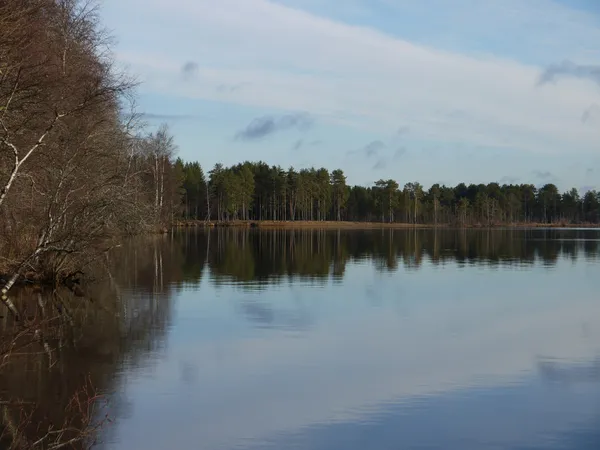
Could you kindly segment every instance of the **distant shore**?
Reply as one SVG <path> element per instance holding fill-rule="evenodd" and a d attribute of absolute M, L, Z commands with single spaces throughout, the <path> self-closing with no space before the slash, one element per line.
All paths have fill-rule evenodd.
<path fill-rule="evenodd" d="M 580 228 L 600 228 L 600 224 L 579 224 L 557 223 L 535 223 L 531 222 L 515 223 L 497 223 L 489 225 L 476 223 L 463 225 L 455 224 L 417 224 L 397 222 L 390 223 L 378 222 L 329 221 L 271 221 L 273 220 L 243 221 L 239 220 L 233 221 L 218 221 L 182 220 L 174 223 L 174 228 L 205 227 L 253 228 L 272 229 L 405 229 L 458 228 L 480 229 L 489 228 L 569 228 L 573 229 Z"/>

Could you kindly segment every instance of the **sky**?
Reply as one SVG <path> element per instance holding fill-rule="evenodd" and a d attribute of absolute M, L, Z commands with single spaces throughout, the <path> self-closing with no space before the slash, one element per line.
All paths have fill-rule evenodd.
<path fill-rule="evenodd" d="M 563 190 L 575 187 L 583 191 L 600 188 L 600 2 L 593 0 L 269 0 L 103 0 L 102 20 L 115 37 L 115 62 L 139 79 L 137 105 L 151 129 L 165 121 L 176 138 L 179 156 L 186 161 L 199 161 L 207 172 L 218 161 L 226 165 L 259 160 L 286 168 L 322 167 L 343 169 L 350 184 L 371 185 L 378 179 L 396 179 L 400 185 L 412 181 L 453 185 L 460 183 L 554 183 Z"/>

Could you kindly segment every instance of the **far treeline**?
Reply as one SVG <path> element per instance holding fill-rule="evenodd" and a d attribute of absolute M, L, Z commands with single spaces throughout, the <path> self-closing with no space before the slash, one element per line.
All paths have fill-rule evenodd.
<path fill-rule="evenodd" d="M 176 160 L 173 165 L 174 179 L 181 180 L 181 203 L 178 214 L 183 220 L 229 221 L 243 220 L 308 221 L 400 222 L 410 224 L 450 224 L 462 226 L 487 226 L 522 223 L 553 224 L 597 224 L 600 220 L 600 194 L 593 190 L 581 194 L 574 188 L 562 194 L 554 184 L 549 183 L 538 188 L 532 184 L 459 184 L 453 187 L 435 184 L 426 190 L 419 182 L 408 182 L 402 186 L 395 180 L 378 180 L 371 187 L 349 186 L 341 169 L 330 171 L 324 168 L 296 170 L 292 167 L 287 170 L 261 162 L 245 162 L 228 168 L 218 163 L 206 175 L 199 163 Z"/>

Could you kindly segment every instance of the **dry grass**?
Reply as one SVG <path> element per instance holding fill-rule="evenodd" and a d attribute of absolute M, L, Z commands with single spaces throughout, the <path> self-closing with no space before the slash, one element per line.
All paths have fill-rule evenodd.
<path fill-rule="evenodd" d="M 439 228 L 462 227 L 454 224 L 425 224 L 366 222 L 336 221 L 273 221 L 269 220 L 257 221 L 247 221 L 209 222 L 190 220 L 185 221 L 179 221 L 174 224 L 175 227 L 201 227 L 205 226 L 214 227 L 252 228 L 275 229 L 411 229 L 418 228 L 422 229 L 433 228 Z M 468 224 L 461 228 L 589 228 L 600 228 L 600 224 L 587 223 L 577 224 L 572 224 L 565 222 L 549 223 L 516 222 L 512 223 L 495 223 L 491 225 L 478 223 Z"/>
<path fill-rule="evenodd" d="M 176 222 L 175 227 L 193 227 L 198 226 L 221 227 L 251 228 L 288 229 L 368 229 L 391 228 L 432 228 L 434 225 L 422 224 L 392 223 L 370 222 L 332 221 L 278 221 L 265 220 L 261 221 L 232 221 L 224 222 L 184 221 Z"/>
<path fill-rule="evenodd" d="M 255 227 L 262 228 L 302 228 L 321 229 L 325 228 L 330 229 L 361 229 L 398 228 L 432 228 L 434 225 L 420 224 L 396 223 L 366 222 L 334 221 L 262 221 L 258 222 L 255 222 Z"/>

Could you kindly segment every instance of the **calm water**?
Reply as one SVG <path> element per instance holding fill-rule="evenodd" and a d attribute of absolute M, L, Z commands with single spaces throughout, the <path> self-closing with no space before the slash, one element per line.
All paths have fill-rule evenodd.
<path fill-rule="evenodd" d="M 110 415 L 116 421 L 101 431 L 104 449 L 315 449 L 600 449 L 600 230 L 465 231 L 437 230 L 286 232 L 217 230 L 177 233 L 156 239 L 130 242 L 112 257 L 112 280 L 95 296 L 118 310 L 112 320 L 91 318 L 85 341 L 62 367 L 62 379 L 90 372 L 102 389 L 115 393 L 110 398 Z M 30 376 L 38 385 L 39 395 L 55 395 L 57 376 L 41 379 L 33 368 Z M 32 379 L 12 378 L 12 388 L 25 392 Z"/>

